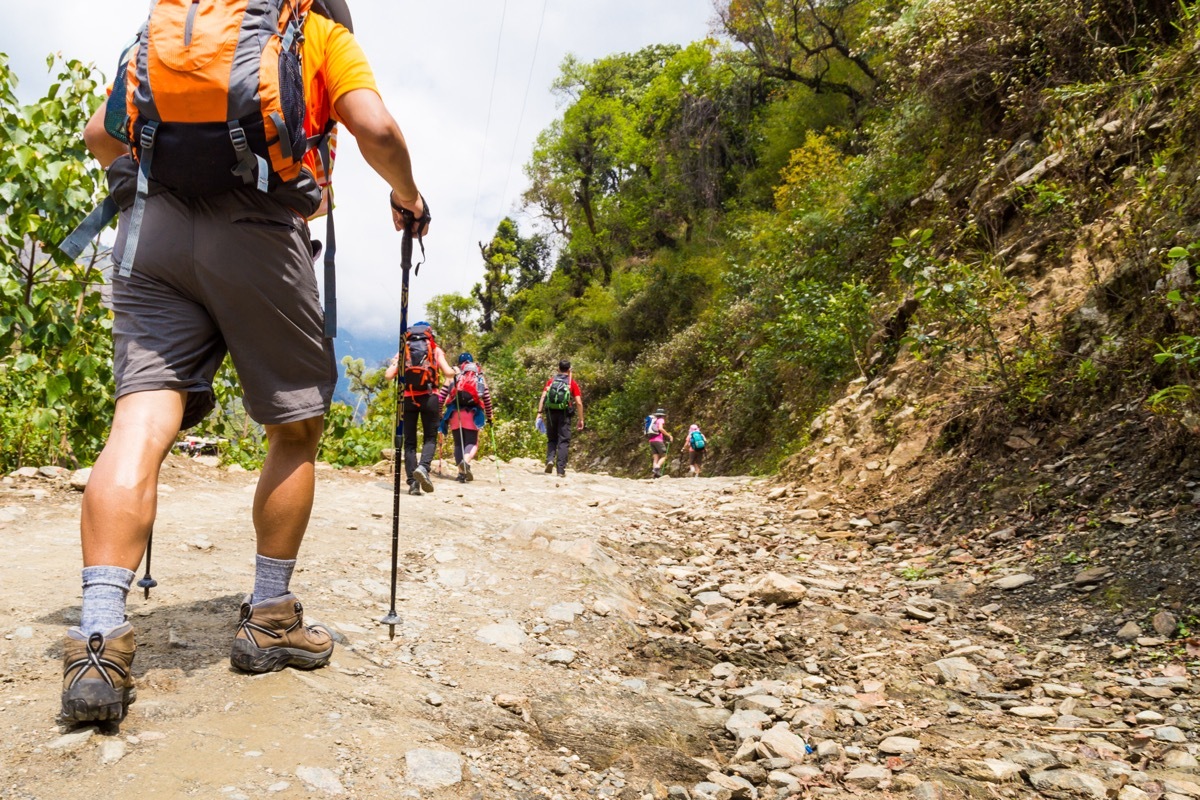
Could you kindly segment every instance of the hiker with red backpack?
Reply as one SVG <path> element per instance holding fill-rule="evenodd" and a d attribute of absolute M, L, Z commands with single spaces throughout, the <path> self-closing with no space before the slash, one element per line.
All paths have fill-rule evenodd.
<path fill-rule="evenodd" d="M 473 481 L 474 477 L 470 465 L 478 451 L 478 438 L 481 429 L 493 420 L 493 402 L 491 392 L 480 366 L 469 352 L 464 352 L 458 358 L 459 372 L 442 390 L 439 396 L 440 401 L 445 410 L 439 430 L 453 440 L 455 463 L 458 469 L 457 482 L 464 483 Z"/>
<path fill-rule="evenodd" d="M 536 422 L 543 422 L 547 437 L 547 451 L 545 473 L 550 474 L 556 470 L 559 477 L 564 477 L 572 434 L 571 417 L 578 415 L 577 426 L 579 431 L 584 430 L 584 411 L 581 389 L 574 379 L 570 361 L 564 359 L 559 362 L 558 372 L 547 381 L 539 400 Z"/>
<path fill-rule="evenodd" d="M 437 449 L 438 424 L 441 413 L 439 395 L 442 379 L 454 376 L 457 372 L 448 362 L 442 349 L 437 345 L 433 328 L 423 320 L 410 326 L 405 335 L 403 352 L 393 357 L 384 375 L 390 381 L 400 376 L 402 363 L 403 379 L 398 389 L 403 392 L 404 459 L 410 495 L 417 496 L 435 491 L 429 472 Z M 415 444 L 419 421 L 423 437 L 419 460 Z"/>
<path fill-rule="evenodd" d="M 666 429 L 666 411 L 660 407 L 652 414 L 646 417 L 644 424 L 644 431 L 652 451 L 652 478 L 656 479 L 662 477 L 664 464 L 668 457 L 669 443 L 673 442 L 673 437 Z"/>
<path fill-rule="evenodd" d="M 254 496 L 252 515 L 257 541 L 253 592 L 242 601 L 230 658 L 235 669 L 255 673 L 326 665 L 334 644 L 329 630 L 304 624 L 303 607 L 289 586 L 314 501 L 316 453 L 337 380 L 333 343 L 332 236 L 326 236 L 326 310 L 321 308 L 306 217 L 333 208 L 330 185 L 337 122 L 351 130 L 367 163 L 387 182 L 394 227 L 421 237 L 431 218 L 415 182 L 406 140 L 380 97 L 369 65 L 354 35 L 342 0 L 229 0 L 202 6 L 190 0 L 156 0 L 134 43 L 121 57 L 108 103 L 91 116 L 82 138 L 106 172 L 111 196 L 59 247 L 72 258 L 119 212 L 112 281 L 115 409 L 112 427 L 82 502 L 83 595 L 80 623 L 68 631 L 64 642 L 62 719 L 69 722 L 120 721 L 135 696 L 131 667 L 136 649 L 133 628 L 126 618 L 126 598 L 154 525 L 159 470 L 178 433 L 199 423 L 214 406 L 213 379 L 228 350 L 242 383 L 246 413 L 264 427 L 269 449 Z"/>

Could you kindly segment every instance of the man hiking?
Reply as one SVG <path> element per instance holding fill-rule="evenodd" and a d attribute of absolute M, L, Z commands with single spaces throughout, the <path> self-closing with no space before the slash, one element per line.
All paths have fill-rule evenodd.
<path fill-rule="evenodd" d="M 464 483 L 474 480 L 470 465 L 478 451 L 478 436 L 483 426 L 493 421 L 493 402 L 490 390 L 481 369 L 470 352 L 463 352 L 458 359 L 460 373 L 442 389 L 438 399 L 446 410 L 443 417 L 441 430 L 453 440 L 455 463 L 458 469 L 457 482 Z"/>
<path fill-rule="evenodd" d="M 437 450 L 438 425 L 441 411 L 438 397 L 443 378 L 451 378 L 458 372 L 449 365 L 443 350 L 436 343 L 434 330 L 427 322 L 421 321 L 411 325 L 405 335 L 404 352 L 393 357 L 384 376 L 389 380 L 396 379 L 403 369 L 403 379 L 397 390 L 403 392 L 404 459 L 410 495 L 419 496 L 423 492 L 431 493 L 435 490 L 429 473 Z M 421 453 L 418 460 L 416 446 L 419 421 L 423 437 Z"/>
<path fill-rule="evenodd" d="M 656 479 L 662 477 L 662 468 L 667 459 L 669 442 L 673 442 L 673 437 L 666 429 L 666 410 L 659 408 L 645 420 L 645 432 L 652 451 L 652 478 Z"/>
<path fill-rule="evenodd" d="M 365 159 L 389 186 L 394 227 L 424 234 L 429 219 L 413 176 L 406 140 L 379 96 L 370 67 L 350 30 L 309 7 L 313 0 L 272 6 L 289 38 L 253 27 L 277 23 L 269 14 L 234 19 L 224 3 L 194 14 L 195 4 L 158 0 L 112 93 L 118 118 L 125 111 L 134 151 L 106 127 L 104 106 L 87 122 L 85 145 L 108 172 L 109 187 L 121 210 L 112 287 L 116 404 L 112 427 L 83 498 L 81 520 L 83 597 L 80 623 L 66 633 L 61 717 L 67 722 L 120 721 L 133 699 L 134 630 L 126 618 L 126 598 L 155 520 L 159 470 L 179 431 L 196 426 L 214 406 L 213 378 L 228 350 L 242 382 L 246 412 L 264 428 L 269 447 L 252 503 L 257 555 L 253 592 L 242 601 L 230 660 L 236 669 L 259 674 L 292 666 L 309 670 L 327 664 L 334 649 L 329 630 L 304 625 L 303 606 L 288 587 L 313 506 L 316 453 L 337 378 L 332 340 L 325 335 L 306 217 L 318 209 L 333 161 L 306 150 L 305 136 L 326 133 L 339 121 L 355 136 Z M 187 115 L 211 107 L 228 114 L 218 91 L 203 96 L 163 64 L 183 61 L 185 15 L 191 57 L 217 52 L 205 68 L 217 82 L 224 62 L 229 97 L 259 90 L 260 59 L 265 81 L 283 79 L 266 68 L 287 60 L 305 92 L 287 109 L 288 125 L 274 110 L 201 130 L 187 127 Z M 226 183 L 233 174 L 242 185 L 205 194 L 178 192 L 171 183 L 178 176 Z M 228 30 L 238 42 L 293 49 L 282 55 L 239 44 L 234 60 Z M 213 151 L 200 158 L 192 134 L 207 136 Z M 295 176 L 286 180 L 272 167 L 277 156 Z M 278 85 L 262 87 L 261 102 L 269 103 Z M 265 152 L 264 125 L 277 133 Z"/>
<path fill-rule="evenodd" d="M 581 432 L 584 428 L 584 410 L 580 387 L 573 378 L 570 360 L 559 361 L 558 372 L 547 381 L 539 400 L 537 418 L 543 421 L 546 430 L 547 440 L 546 475 L 556 470 L 559 477 L 565 477 L 571 437 L 571 417 L 577 416 L 577 427 Z"/>

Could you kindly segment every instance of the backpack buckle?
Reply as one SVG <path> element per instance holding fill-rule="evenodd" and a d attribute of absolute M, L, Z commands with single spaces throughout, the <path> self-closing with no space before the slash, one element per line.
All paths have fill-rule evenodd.
<path fill-rule="evenodd" d="M 249 148 L 248 141 L 244 129 L 239 126 L 230 126 L 230 138 L 233 145 L 240 154 Z"/>
<path fill-rule="evenodd" d="M 141 149 L 146 150 L 152 149 L 155 142 L 158 124 L 153 122 L 148 122 L 142 128 L 139 139 L 139 145 Z"/>

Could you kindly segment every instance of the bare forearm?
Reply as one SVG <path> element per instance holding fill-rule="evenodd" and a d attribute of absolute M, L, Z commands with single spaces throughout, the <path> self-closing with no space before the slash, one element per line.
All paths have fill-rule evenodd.
<path fill-rule="evenodd" d="M 385 107 L 378 94 L 368 89 L 359 89 L 347 93 L 337 100 L 335 106 L 339 116 L 355 138 L 362 154 L 370 166 L 389 184 L 398 202 L 414 202 L 419 193 L 412 174 L 411 158 L 404 136 L 395 120 Z"/>

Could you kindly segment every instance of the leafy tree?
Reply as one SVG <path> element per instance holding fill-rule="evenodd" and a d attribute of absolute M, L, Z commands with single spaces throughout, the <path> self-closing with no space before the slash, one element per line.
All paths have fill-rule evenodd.
<path fill-rule="evenodd" d="M 21 106 L 15 95 L 16 77 L 0 53 L 0 144 L 6 157 L 0 162 L 0 335 L 0 464 L 7 468 L 24 463 L 77 463 L 91 461 L 103 442 L 112 414 L 110 314 L 101 303 L 102 272 L 108 265 L 107 250 L 94 248 L 75 264 L 57 250 L 57 246 L 102 196 L 103 175 L 86 152 L 81 134 L 86 121 L 102 99 L 93 67 L 71 60 L 59 63 L 57 79 L 41 100 Z M 50 56 L 47 67 L 54 68 L 57 60 Z"/>
<path fill-rule="evenodd" d="M 425 316 L 436 332 L 440 346 L 449 353 L 463 349 L 468 338 L 475 329 L 471 320 L 477 308 L 475 298 L 453 293 L 435 295 L 425 306 Z"/>
<path fill-rule="evenodd" d="M 881 4 L 876 0 L 732 0 L 722 0 L 718 5 L 718 16 L 727 34 L 746 47 L 750 63 L 766 77 L 801 84 L 818 94 L 834 93 L 846 97 L 855 108 L 862 108 L 880 81 L 864 36 L 874 10 Z"/>
<path fill-rule="evenodd" d="M 516 222 L 506 217 L 499 223 L 495 234 L 489 244 L 478 243 L 484 266 L 484 278 L 482 283 L 474 285 L 472 293 L 481 310 L 480 327 L 484 333 L 492 333 L 497 318 L 505 312 L 512 285 L 520 266 L 519 255 L 519 238 Z"/>

